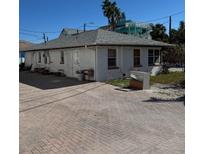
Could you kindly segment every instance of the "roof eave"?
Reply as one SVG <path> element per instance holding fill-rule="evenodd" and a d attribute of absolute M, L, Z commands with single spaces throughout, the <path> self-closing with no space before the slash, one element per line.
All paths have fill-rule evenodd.
<path fill-rule="evenodd" d="M 92 43 L 94 44 L 88 44 L 76 46 L 72 46 L 58 47 L 52 47 L 48 48 L 50 47 L 46 48 L 43 48 L 29 49 L 22 51 L 25 52 L 34 51 L 47 50 L 63 49 L 72 48 L 77 48 L 84 47 L 88 46 L 86 47 L 92 46 L 96 46 L 96 43 Z"/>
<path fill-rule="evenodd" d="M 70 48 L 78 48 L 88 46 L 86 47 L 93 46 L 128 46 L 143 47 L 174 47 L 177 45 L 171 44 L 158 45 L 146 44 L 133 44 L 117 43 L 91 43 L 93 44 L 88 44 L 76 46 L 71 46 L 59 47 L 41 48 L 31 49 L 21 50 L 24 52 L 34 51 L 47 50 L 63 49 Z"/>
<path fill-rule="evenodd" d="M 111 43 L 98 43 L 95 45 L 102 46 L 130 46 L 145 47 L 175 47 L 175 45 L 170 44 L 162 45 L 158 45 L 144 44 L 125 44 Z"/>

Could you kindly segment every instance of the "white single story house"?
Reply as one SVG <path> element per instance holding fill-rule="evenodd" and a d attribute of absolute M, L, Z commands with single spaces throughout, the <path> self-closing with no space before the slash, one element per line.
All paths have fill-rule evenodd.
<path fill-rule="evenodd" d="M 94 72 L 92 79 L 96 81 L 101 81 L 118 78 L 124 75 L 129 75 L 131 70 L 138 70 L 153 73 L 160 68 L 160 51 L 161 47 L 171 47 L 172 45 L 165 43 L 153 40 L 143 39 L 137 37 L 104 30 L 100 29 L 81 32 L 70 33 L 69 29 L 63 29 L 59 37 L 53 40 L 51 40 L 45 43 L 35 44 L 25 51 L 25 66 L 31 66 L 32 64 L 32 69 L 37 68 L 46 68 L 52 72 L 57 72 L 62 69 L 64 73 L 67 77 L 76 77 L 78 76 L 77 72 L 81 70 L 88 69 L 92 69 Z"/>

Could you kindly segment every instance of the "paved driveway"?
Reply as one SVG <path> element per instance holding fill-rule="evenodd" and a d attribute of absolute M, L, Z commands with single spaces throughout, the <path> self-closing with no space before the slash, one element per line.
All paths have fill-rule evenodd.
<path fill-rule="evenodd" d="M 36 154 L 40 153 L 75 154 L 160 154 L 184 154 L 184 105 L 180 102 L 157 102 L 147 101 L 152 97 L 152 93 L 145 91 L 136 91 L 126 92 L 117 90 L 116 87 L 99 82 L 83 83 L 79 83 L 70 79 L 74 84 L 59 84 L 58 86 L 50 87 L 45 85 L 49 83 L 56 84 L 52 81 L 60 82 L 69 80 L 61 77 L 45 76 L 28 73 L 20 73 L 20 154 L 32 153 Z M 41 83 L 44 82 L 43 89 L 37 82 Z M 36 83 L 33 85 L 31 80 Z M 37 78 L 31 78 L 35 76 Z"/>

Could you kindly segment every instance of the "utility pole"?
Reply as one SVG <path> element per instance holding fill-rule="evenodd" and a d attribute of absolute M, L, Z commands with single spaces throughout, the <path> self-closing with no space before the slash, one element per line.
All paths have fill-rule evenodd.
<path fill-rule="evenodd" d="M 169 18 L 169 41 L 171 44 L 171 27 L 172 23 L 171 16 Z"/>
<path fill-rule="evenodd" d="M 84 29 L 84 33 L 86 30 L 86 26 L 89 24 L 95 24 L 92 22 L 88 22 L 90 23 L 84 23 L 83 25 Z"/>
<path fill-rule="evenodd" d="M 44 32 L 43 35 L 44 42 L 46 45 L 46 37 Z"/>
<path fill-rule="evenodd" d="M 86 23 L 84 23 L 84 33 L 86 30 Z"/>

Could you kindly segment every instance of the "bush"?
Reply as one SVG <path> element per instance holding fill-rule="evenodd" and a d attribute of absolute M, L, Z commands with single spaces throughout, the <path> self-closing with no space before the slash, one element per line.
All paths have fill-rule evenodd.
<path fill-rule="evenodd" d="M 176 45 L 175 47 L 171 48 L 163 48 L 162 51 L 162 62 L 164 63 L 171 64 L 175 64 L 175 65 L 177 64 L 183 66 L 184 66 L 185 62 L 185 49 L 184 45 Z"/>

